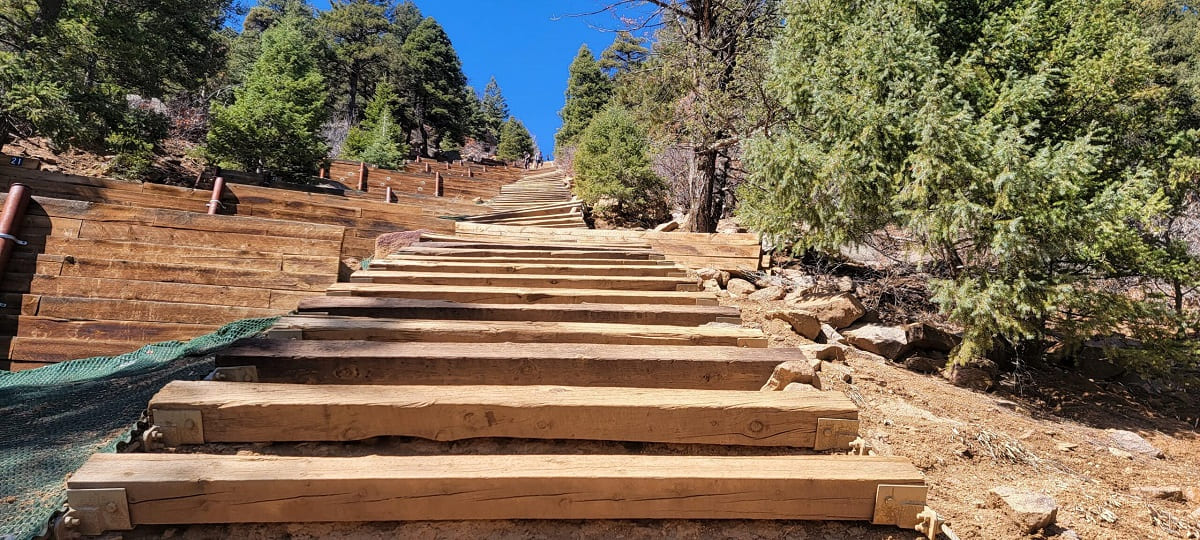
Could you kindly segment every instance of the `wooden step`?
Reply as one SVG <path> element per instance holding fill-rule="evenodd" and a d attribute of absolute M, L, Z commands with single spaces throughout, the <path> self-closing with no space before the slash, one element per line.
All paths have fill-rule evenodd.
<path fill-rule="evenodd" d="M 324 316 L 288 316 L 280 319 L 268 332 L 268 336 L 276 338 L 424 342 L 457 342 L 480 343 L 488 342 L 543 343 L 547 342 L 655 345 L 708 345 L 754 347 L 767 347 L 767 340 L 759 330 L 732 326 L 703 326 L 699 327 L 631 324 L 511 321 L 459 321 L 388 319 Z"/>
<path fill-rule="evenodd" d="M 472 386 L 308 385 L 205 381 L 171 381 L 150 400 L 151 423 L 163 427 L 166 445 L 242 442 L 350 441 L 382 436 L 402 436 L 444 441 L 486 437 L 647 442 L 842 449 L 857 437 L 858 410 L 847 396 L 833 392 L 784 392 L 561 386 Z M 172 419 L 184 415 L 197 421 L 194 429 L 180 429 Z M 818 437 L 818 427 L 831 429 L 836 425 L 838 434 Z"/>
<path fill-rule="evenodd" d="M 297 308 L 300 313 L 322 313 L 338 316 L 391 318 L 396 319 L 438 319 L 500 321 L 579 322 L 695 326 L 715 322 L 741 324 L 740 312 L 737 308 L 716 306 L 686 306 L 647 304 L 587 304 L 543 305 L 458 303 L 448 301 L 334 296 L 305 298 Z"/>
<path fill-rule="evenodd" d="M 215 358 L 217 367 L 254 366 L 259 381 L 315 384 L 546 385 L 681 388 L 720 390 L 757 390 L 768 380 L 775 367 L 782 362 L 807 359 L 800 350 L 783 348 L 749 348 L 710 346 L 663 346 L 544 343 L 426 343 L 249 339 L 219 352 Z"/>
<path fill-rule="evenodd" d="M 380 259 L 373 259 L 372 262 L 401 261 L 417 261 L 459 263 L 507 264 L 591 265 L 596 266 L 656 266 L 670 268 L 679 268 L 675 263 L 663 260 L 586 258 L 586 254 L 577 258 L 555 257 L 491 256 L 456 256 L 414 253 L 406 251 L 401 251 Z"/>
<path fill-rule="evenodd" d="M 685 278 L 670 277 L 584 276 L 541 274 L 515 275 L 470 273 L 407 272 L 364 270 L 354 272 L 349 279 L 354 283 L 466 286 L 489 287 L 522 287 L 656 291 L 698 291 L 697 284 Z"/>
<path fill-rule="evenodd" d="M 635 291 L 625 290 L 549 288 L 410 285 L 367 283 L 333 283 L 327 289 L 327 294 L 334 296 L 349 296 L 405 298 L 483 303 L 571 304 L 578 303 L 614 303 L 637 304 L 651 303 L 685 305 L 717 305 L 715 293 L 676 291 Z"/>
<path fill-rule="evenodd" d="M 412 246 L 414 248 L 435 248 L 461 250 L 502 250 L 549 251 L 569 251 L 625 255 L 629 254 L 648 256 L 662 254 L 650 248 L 648 244 L 635 241 L 626 241 L 618 238 L 609 243 L 591 242 L 585 244 L 573 242 L 571 238 L 564 238 L 562 242 L 538 241 L 532 242 L 526 241 L 522 242 L 496 239 L 463 238 L 453 237 L 455 241 L 424 241 Z"/>
<path fill-rule="evenodd" d="M 675 278 L 686 277 L 686 270 L 672 266 L 655 264 L 637 265 L 615 265 L 611 266 L 527 263 L 465 262 L 400 260 L 387 258 L 370 261 L 369 270 L 375 270 L 414 273 L 433 272 L 471 274 L 512 274 L 557 275 L 562 276 L 573 275 L 640 277 L 670 277 Z"/>
<path fill-rule="evenodd" d="M 644 250 L 630 251 L 564 250 L 511 249 L 497 248 L 459 248 L 429 247 L 422 243 L 398 250 L 395 254 L 407 254 L 433 256 L 490 258 L 495 257 L 513 257 L 547 259 L 574 259 L 581 258 L 592 259 L 641 261 L 652 260 L 660 261 L 666 259 L 663 255 Z"/>
<path fill-rule="evenodd" d="M 68 500 L 73 507 L 83 506 L 87 497 L 101 494 L 82 490 L 120 489 L 132 525 L 269 522 L 342 522 L 423 520 L 530 519 L 766 519 L 873 520 L 880 486 L 907 485 L 917 491 L 903 500 L 919 509 L 926 503 L 922 473 L 902 458 L 862 456 L 661 456 L 623 455 L 481 455 L 305 457 L 125 453 L 93 455 L 68 481 Z M 81 529 L 94 530 L 91 523 L 81 523 Z"/>

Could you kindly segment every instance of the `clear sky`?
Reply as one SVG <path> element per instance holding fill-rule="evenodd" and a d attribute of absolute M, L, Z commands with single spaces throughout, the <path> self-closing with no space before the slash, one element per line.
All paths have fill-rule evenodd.
<path fill-rule="evenodd" d="M 569 15 L 595 11 L 605 5 L 602 0 L 533 0 L 511 1 L 487 0 L 415 0 L 423 15 L 433 17 L 445 28 L 461 58 L 465 74 L 480 96 L 490 77 L 495 76 L 509 105 L 511 113 L 525 124 L 549 158 L 553 148 L 553 136 L 561 123 L 557 112 L 563 107 L 568 67 L 582 43 L 586 43 L 597 56 L 612 43 L 614 35 L 609 30 L 619 28 L 619 22 L 608 13 L 587 17 L 573 17 Z M 322 10 L 329 9 L 329 0 L 312 0 L 313 5 Z"/>

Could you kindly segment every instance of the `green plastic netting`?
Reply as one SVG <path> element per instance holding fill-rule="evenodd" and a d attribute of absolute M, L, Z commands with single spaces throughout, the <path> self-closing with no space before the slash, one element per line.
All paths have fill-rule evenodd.
<path fill-rule="evenodd" d="M 184 342 L 173 341 L 153 344 L 120 356 L 86 358 L 21 372 L 0 371 L 0 539 L 26 540 L 45 533 L 46 522 L 65 502 L 65 481 L 95 452 L 114 452 L 120 442 L 128 439 L 131 426 L 136 423 L 151 397 L 170 380 L 199 380 L 213 369 L 212 358 L 203 356 L 237 340 L 258 334 L 270 327 L 278 318 L 246 319 L 231 323 L 210 334 Z"/>

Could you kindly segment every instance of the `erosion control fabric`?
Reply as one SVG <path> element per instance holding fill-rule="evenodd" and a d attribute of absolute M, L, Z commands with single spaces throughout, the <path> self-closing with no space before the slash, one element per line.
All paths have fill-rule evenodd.
<path fill-rule="evenodd" d="M 48 518 L 65 503 L 66 479 L 95 452 L 114 452 L 121 441 L 127 440 L 132 426 L 139 418 L 150 398 L 170 380 L 201 380 L 213 367 L 211 359 L 204 356 L 235 341 L 261 333 L 273 324 L 276 318 L 238 320 L 212 333 L 184 342 L 173 341 L 153 344 L 120 356 L 86 358 L 21 372 L 0 371 L 0 539 L 25 540 L 44 533 Z"/>

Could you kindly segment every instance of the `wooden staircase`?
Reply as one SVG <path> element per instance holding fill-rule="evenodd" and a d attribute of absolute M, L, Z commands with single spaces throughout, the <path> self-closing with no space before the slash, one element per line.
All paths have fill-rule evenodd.
<path fill-rule="evenodd" d="M 712 293 L 698 292 L 677 265 L 649 247 L 442 240 L 418 243 L 377 261 L 325 295 L 302 300 L 296 314 L 280 320 L 265 338 L 249 340 L 218 354 L 213 380 L 169 383 L 149 403 L 151 427 L 143 438 L 150 446 L 180 447 L 181 453 L 97 454 L 68 481 L 69 515 L 76 531 L 89 535 L 146 524 L 505 519 L 767 519 L 856 520 L 914 528 L 925 505 L 926 489 L 921 472 L 904 459 L 844 454 L 857 435 L 858 411 L 853 401 L 838 392 L 759 391 L 780 362 L 807 359 L 797 349 L 769 349 L 760 331 L 741 327 L 738 309 L 718 306 Z M 386 435 L 444 441 L 489 437 L 556 440 L 729 446 L 729 455 L 707 455 L 702 446 L 668 455 L 597 455 L 577 450 L 555 455 L 373 455 L 357 457 L 301 457 L 212 453 L 182 447 L 202 444 L 355 441 Z M 761 456 L 764 447 L 792 449 Z"/>
<path fill-rule="evenodd" d="M 502 187 L 499 194 L 492 199 L 489 205 L 494 211 L 490 213 L 462 218 L 466 222 L 519 226 L 532 226 L 551 229 L 588 229 L 582 214 L 581 202 L 571 194 L 569 180 L 563 172 L 556 169 L 543 173 L 534 174 Z"/>

